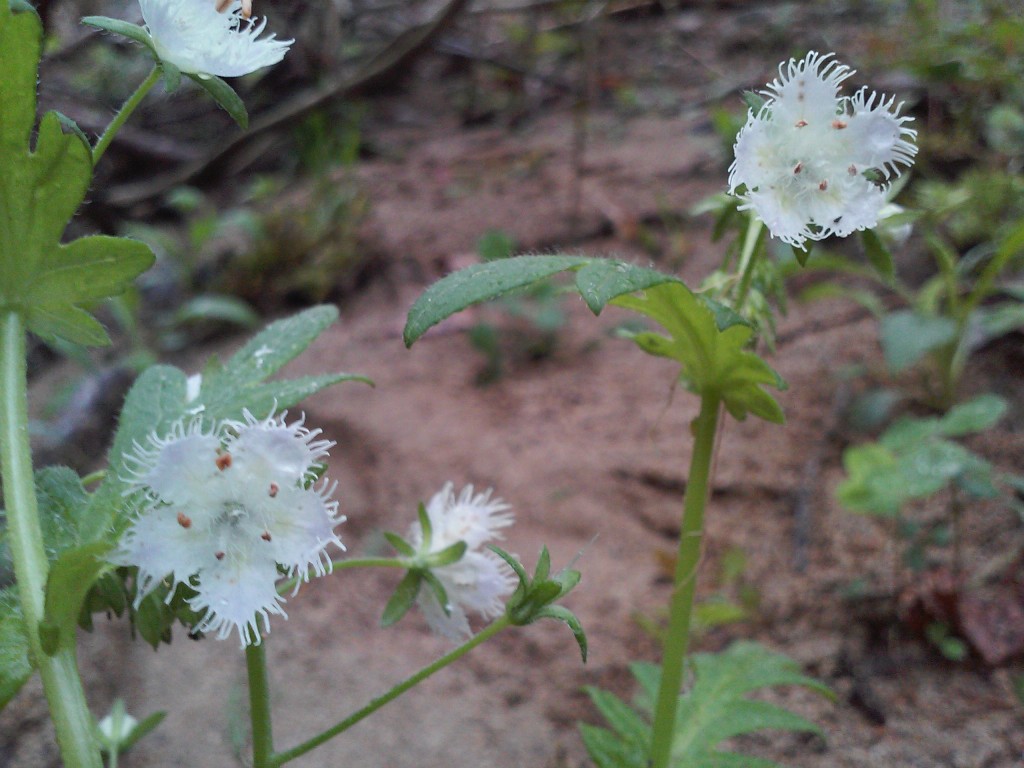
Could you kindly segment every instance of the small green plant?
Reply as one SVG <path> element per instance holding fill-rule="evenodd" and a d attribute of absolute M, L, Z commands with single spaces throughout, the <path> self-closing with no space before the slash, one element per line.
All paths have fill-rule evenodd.
<path fill-rule="evenodd" d="M 847 476 L 836 491 L 840 503 L 851 511 L 894 521 L 897 535 L 904 540 L 903 565 L 919 573 L 935 565 L 929 552 L 937 546 L 953 545 L 953 572 L 960 570 L 959 541 L 963 514 L 973 501 L 996 498 L 1002 495 L 1012 504 L 1012 490 L 1021 479 L 1014 476 L 1000 476 L 988 461 L 961 444 L 958 439 L 991 429 L 1006 413 L 1008 403 L 995 395 L 984 395 L 953 408 L 942 417 L 917 418 L 903 417 L 890 426 L 877 441 L 849 447 L 844 453 L 843 461 Z M 907 513 L 912 503 L 933 499 L 944 491 L 946 513 L 922 523 Z"/>

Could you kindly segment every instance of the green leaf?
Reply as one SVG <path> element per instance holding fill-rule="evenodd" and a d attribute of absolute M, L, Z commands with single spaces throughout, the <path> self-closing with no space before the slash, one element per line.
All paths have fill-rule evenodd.
<path fill-rule="evenodd" d="M 551 618 L 566 624 L 572 632 L 580 650 L 582 663 L 586 663 L 588 654 L 588 642 L 581 623 L 577 617 L 569 610 L 563 606 L 555 605 L 549 605 L 536 612 L 536 618 Z"/>
<path fill-rule="evenodd" d="M 106 562 L 105 556 L 112 548 L 112 543 L 96 542 L 67 550 L 60 555 L 49 572 L 46 590 L 44 614 L 40 627 L 40 632 L 45 652 L 52 655 L 62 648 L 73 648 L 75 641 L 75 629 L 81 608 L 87 593 L 98 577 L 114 566 Z M 51 631 L 56 628 L 56 635 Z"/>
<path fill-rule="evenodd" d="M 136 276 L 150 267 L 154 258 L 148 246 L 135 240 L 105 236 L 91 236 L 78 239 L 66 246 L 60 246 L 45 257 L 41 264 L 42 270 L 39 276 L 25 287 L 24 301 L 29 307 L 79 303 L 107 298 L 122 293 Z"/>
<path fill-rule="evenodd" d="M 882 348 L 887 365 L 893 373 L 898 373 L 912 366 L 933 350 L 953 342 L 956 337 L 956 322 L 947 317 L 922 315 L 911 310 L 900 310 L 883 318 L 880 331 Z"/>
<path fill-rule="evenodd" d="M 683 284 L 678 278 L 653 270 L 635 266 L 624 262 L 605 259 L 593 259 L 579 270 L 576 277 L 577 288 L 592 312 L 599 314 L 606 304 L 619 296 L 650 288 L 665 283 Z"/>
<path fill-rule="evenodd" d="M 152 366 L 140 375 L 126 397 L 115 436 L 109 454 L 109 469 L 103 482 L 93 494 L 80 522 L 81 540 L 85 542 L 115 539 L 126 527 L 132 512 L 131 498 L 125 496 L 128 486 L 125 478 L 130 477 L 130 467 L 124 458 L 134 452 L 136 445 L 147 446 L 151 434 L 166 435 L 174 423 L 182 417 L 186 408 L 186 377 L 180 370 L 169 366 Z"/>
<path fill-rule="evenodd" d="M 824 735 L 820 727 L 805 718 L 768 702 L 748 698 L 749 694 L 774 686 L 798 686 L 831 699 L 833 693 L 821 683 L 803 674 L 795 661 L 752 642 L 737 642 L 723 652 L 694 654 L 690 660 L 694 682 L 689 690 L 680 696 L 670 764 L 682 768 L 779 768 L 775 762 L 756 757 L 718 749 L 721 743 L 734 737 L 766 730 L 780 730 Z M 623 761 L 615 766 L 646 766 L 650 739 L 648 722 L 657 696 L 660 670 L 652 664 L 632 664 L 631 669 L 641 687 L 634 710 L 607 693 L 589 690 L 591 698 L 615 731 L 584 733 L 584 742 L 590 755 L 599 765 L 611 755 Z"/>
<path fill-rule="evenodd" d="M 243 130 L 248 129 L 248 115 L 243 101 L 231 87 L 223 80 L 218 77 L 210 75 L 198 75 L 190 73 L 185 73 L 188 77 L 205 90 L 232 118 Z"/>
<path fill-rule="evenodd" d="M 218 376 L 210 375 L 203 380 L 204 390 L 220 385 L 227 387 L 237 383 L 247 386 L 263 381 L 301 353 L 329 326 L 338 318 L 338 312 L 334 306 L 322 305 L 305 310 L 295 315 L 272 323 L 250 340 L 224 364 Z"/>
<path fill-rule="evenodd" d="M 415 557 L 416 553 L 415 549 L 407 542 L 403 538 L 396 534 L 391 532 L 383 532 L 385 538 L 400 555 L 407 558 Z"/>
<path fill-rule="evenodd" d="M 144 27 L 118 19 L 101 16 L 89 16 L 81 19 L 81 23 L 108 32 L 128 38 L 144 46 L 153 54 L 154 58 L 158 58 L 155 49 L 153 41 L 151 37 Z"/>
<path fill-rule="evenodd" d="M 26 630 L 15 588 L 8 587 L 0 590 L 0 710 L 5 707 L 31 675 L 33 670 L 29 657 L 29 649 Z"/>
<path fill-rule="evenodd" d="M 397 586 L 395 591 L 385 607 L 381 620 L 381 627 L 388 627 L 400 620 L 409 610 L 415 601 L 420 589 L 423 578 L 423 572 L 418 570 L 409 570 Z M 444 606 L 445 602 L 440 603 Z"/>
<path fill-rule="evenodd" d="M 993 394 L 985 394 L 965 403 L 953 407 L 940 421 L 939 428 L 942 434 L 949 437 L 961 436 L 984 431 L 994 426 L 1007 412 L 1008 404 L 1005 399 Z"/>
<path fill-rule="evenodd" d="M 460 540 L 447 547 L 442 550 L 428 554 L 423 559 L 423 567 L 430 568 L 434 568 L 441 567 L 452 564 L 461 560 L 465 553 L 467 548 L 467 542 Z"/>
<path fill-rule="evenodd" d="M 867 229 L 860 232 L 861 240 L 868 261 L 886 284 L 891 283 L 896 274 L 892 255 L 881 239 L 874 230 Z"/>
<path fill-rule="evenodd" d="M 431 327 L 446 318 L 474 304 L 493 299 L 569 269 L 581 267 L 592 260 L 585 257 L 557 256 L 523 256 L 476 264 L 449 275 L 431 285 L 417 300 L 409 311 L 403 335 L 406 346 L 410 346 Z"/>
<path fill-rule="evenodd" d="M 760 358 L 745 349 L 753 333 L 752 329 L 743 324 L 732 324 L 721 331 L 715 312 L 680 282 L 665 282 L 648 289 L 640 296 L 618 296 L 611 303 L 637 312 L 653 319 L 669 332 L 669 338 L 651 332 L 634 335 L 634 341 L 648 353 L 673 359 L 682 366 L 680 378 L 690 390 L 696 393 L 713 392 L 718 394 L 729 413 L 739 420 L 750 413 L 775 423 L 782 423 L 784 419 L 781 407 L 762 387 L 768 385 L 783 389 L 786 383 Z"/>
<path fill-rule="evenodd" d="M 79 543 L 78 520 L 89 500 L 89 495 L 85 490 L 77 473 L 66 467 L 47 467 L 35 472 L 35 487 L 45 550 L 48 558 L 52 562 L 64 551 Z"/>
<path fill-rule="evenodd" d="M 901 484 L 897 457 L 883 446 L 873 443 L 848 448 L 843 454 L 843 462 L 848 477 L 836 488 L 836 497 L 844 507 L 855 512 L 892 517 L 896 516 L 909 498 Z"/>
<path fill-rule="evenodd" d="M 767 98 L 761 94 L 750 90 L 742 92 L 742 98 L 748 109 L 756 115 L 760 113 L 764 106 L 767 102 Z"/>
<path fill-rule="evenodd" d="M 52 111 L 41 120 L 33 151 L 30 143 L 35 121 L 36 77 L 42 30 L 36 13 L 12 13 L 5 2 L 0 17 L 0 169 L 0 277 L 0 310 L 16 311 L 24 317 L 28 329 L 50 342 L 64 339 L 89 346 L 109 343 L 104 329 L 79 305 L 118 294 L 153 261 L 152 253 L 142 244 L 105 237 L 89 237 L 63 246 L 60 242 L 67 224 L 84 198 L 92 177 L 92 150 L 81 131 L 64 132 L 68 119 Z"/>

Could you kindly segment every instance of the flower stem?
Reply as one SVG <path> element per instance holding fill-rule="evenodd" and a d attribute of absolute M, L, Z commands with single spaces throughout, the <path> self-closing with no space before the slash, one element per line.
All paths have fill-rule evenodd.
<path fill-rule="evenodd" d="M 501 616 L 465 643 L 414 674 L 394 687 L 386 693 L 372 700 L 365 706 L 330 728 L 297 746 L 275 755 L 268 765 L 275 768 L 303 755 L 341 733 L 375 712 L 408 690 L 467 653 L 509 626 L 510 622 L 507 616 Z"/>
<path fill-rule="evenodd" d="M 97 141 L 92 151 L 92 163 L 94 168 L 120 129 L 159 79 L 163 71 L 157 64 L 147 77 L 125 102 Z"/>
<path fill-rule="evenodd" d="M 744 239 L 738 271 L 741 276 L 738 295 L 733 309 L 741 315 L 748 296 L 757 260 L 754 255 L 759 251 L 759 247 L 763 240 L 763 221 L 752 212 L 748 212 L 750 219 Z"/>
<path fill-rule="evenodd" d="M 688 647 L 691 615 L 703 533 L 703 516 L 708 496 L 711 466 L 719 417 L 720 397 L 717 392 L 702 393 L 700 412 L 694 423 L 695 437 L 685 495 L 681 534 L 674 578 L 674 586 L 670 602 L 669 628 L 664 645 L 660 684 L 656 704 L 653 726 L 650 765 L 654 768 L 668 768 L 671 753 L 679 692 L 682 684 L 685 658 Z"/>
<path fill-rule="evenodd" d="M 13 562 L 19 598 L 32 660 L 40 673 L 65 768 L 101 768 L 102 762 L 93 734 L 93 721 L 87 706 L 73 648 L 62 648 L 52 657 L 43 652 L 38 629 L 44 612 L 44 599 L 48 569 L 35 494 L 28 431 L 25 331 L 20 315 L 12 311 L 3 316 L 0 322 L 0 454 L 8 531 L 8 541 Z"/>
<path fill-rule="evenodd" d="M 247 666 L 253 746 L 253 768 L 269 768 L 273 763 L 273 743 L 269 685 L 267 672 L 265 647 L 262 642 L 257 645 L 246 646 L 246 666 Z"/>
<path fill-rule="evenodd" d="M 370 567 L 409 568 L 410 564 L 407 560 L 400 558 L 345 558 L 331 561 L 331 571 L 343 570 L 351 568 Z M 282 594 L 294 588 L 299 580 L 300 576 L 294 576 L 277 585 L 277 593 Z"/>

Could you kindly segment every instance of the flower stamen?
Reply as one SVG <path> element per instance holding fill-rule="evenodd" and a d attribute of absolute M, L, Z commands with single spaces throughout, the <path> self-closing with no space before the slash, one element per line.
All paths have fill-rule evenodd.
<path fill-rule="evenodd" d="M 192 522 L 191 518 L 187 516 L 184 512 L 178 511 L 176 518 L 178 523 L 183 529 L 188 529 L 192 526 Z"/>
<path fill-rule="evenodd" d="M 218 470 L 223 471 L 232 466 L 232 455 L 225 451 L 218 455 L 215 461 Z"/>
<path fill-rule="evenodd" d="M 278 494 L 280 489 L 279 485 L 277 483 L 271 482 L 269 488 L 268 494 L 271 498 L 275 498 Z"/>

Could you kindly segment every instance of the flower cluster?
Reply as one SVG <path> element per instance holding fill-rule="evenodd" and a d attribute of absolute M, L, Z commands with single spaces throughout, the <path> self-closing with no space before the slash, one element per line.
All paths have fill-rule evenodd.
<path fill-rule="evenodd" d="M 325 547 L 344 547 L 333 529 L 345 519 L 337 514 L 337 502 L 329 500 L 335 488 L 325 480 L 314 487 L 315 470 L 334 443 L 316 439 L 321 430 L 306 430 L 301 420 L 287 425 L 284 413 L 257 420 L 246 410 L 243 421 L 226 421 L 213 430 L 204 430 L 198 421 L 177 423 L 167 436 L 150 435 L 147 446 L 136 444 L 134 453 L 125 458 L 132 468 L 130 480 L 132 492 L 141 492 L 141 510 L 123 537 L 112 560 L 118 564 L 138 566 L 137 602 L 163 580 L 171 577 L 171 594 L 180 583 L 196 590 L 188 605 L 203 616 L 194 631 L 216 633 L 221 640 L 237 629 L 243 646 L 261 642 L 257 617 L 262 617 L 263 631 L 269 631 L 269 614 L 285 615 L 276 585 L 282 574 L 307 582 L 311 571 L 323 576 L 332 566 Z"/>
<path fill-rule="evenodd" d="M 802 60 L 781 64 L 779 77 L 763 93 L 768 99 L 756 114 L 752 110 L 735 143 L 735 159 L 728 174 L 731 194 L 742 188 L 743 209 L 753 209 L 774 235 L 799 248 L 808 240 L 820 240 L 832 235 L 842 236 L 874 226 L 886 201 L 886 186 L 874 183 L 866 172 L 875 172 L 887 180 L 900 174 L 896 164 L 910 166 L 918 149 L 912 142 L 917 133 L 904 125 L 913 118 L 899 115 L 902 103 L 894 107 L 895 97 L 887 98 L 863 87 L 851 97 L 839 97 L 840 87 L 855 72 L 826 55 L 811 52 Z"/>
<path fill-rule="evenodd" d="M 215 4 L 214 0 L 139 0 L 143 17 L 159 59 L 172 64 L 183 72 L 203 76 L 238 77 L 279 62 L 285 55 L 293 41 L 276 40 L 274 34 L 260 38 L 266 27 L 266 19 L 251 19 L 251 0 L 231 0 Z"/>
<path fill-rule="evenodd" d="M 473 485 L 467 486 L 456 496 L 450 481 L 427 503 L 426 512 L 432 529 L 428 548 L 424 552 L 424 534 L 419 522 L 415 523 L 410 532 L 411 543 L 424 555 L 439 552 L 460 541 L 466 542 L 466 551 L 461 559 L 451 564 L 434 568 L 432 572 L 443 586 L 448 598 L 447 613 L 432 589 L 421 589 L 417 599 L 427 621 L 433 630 L 454 641 L 461 641 L 471 635 L 466 610 L 472 611 L 487 619 L 496 618 L 504 609 L 504 598 L 514 590 L 516 580 L 508 565 L 491 550 L 483 549 L 489 540 L 500 538 L 499 529 L 512 525 L 513 519 L 509 505 L 498 499 L 491 499 L 491 490 L 475 495 Z"/>

